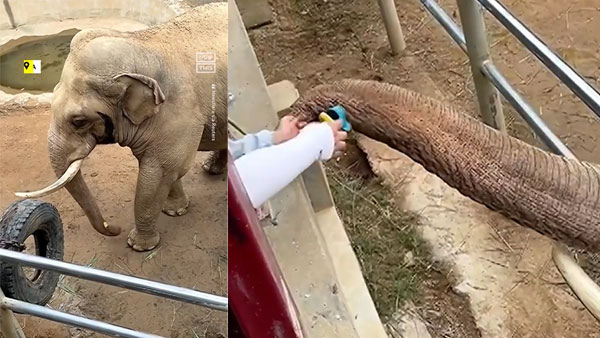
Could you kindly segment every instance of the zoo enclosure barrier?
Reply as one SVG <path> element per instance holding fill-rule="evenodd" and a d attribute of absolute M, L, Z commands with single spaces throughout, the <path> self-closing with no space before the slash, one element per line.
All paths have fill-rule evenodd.
<path fill-rule="evenodd" d="M 542 141 L 552 152 L 570 158 L 576 157 L 551 130 L 540 116 L 537 110 L 530 105 L 507 80 L 491 60 L 484 18 L 485 9 L 490 13 L 531 52 L 562 82 L 600 118 L 600 95 L 596 89 L 586 82 L 581 75 L 552 50 L 498 0 L 456 0 L 464 33 L 457 24 L 441 7 L 435 0 L 419 0 L 424 7 L 468 56 L 472 73 L 480 111 L 485 123 L 506 133 L 505 123 L 499 93 L 511 104 Z M 555 263 L 568 284 L 591 313 L 600 321 L 600 288 L 579 266 L 565 246 L 555 243 L 552 253 Z M 380 0 L 380 6 L 393 53 L 397 54 L 398 46 L 405 46 L 404 38 L 400 33 L 399 20 L 391 20 L 390 8 L 396 6 L 384 5 L 386 1 Z M 393 38 L 403 41 L 392 41 Z M 397 11 L 393 15 L 398 16 Z"/>
<path fill-rule="evenodd" d="M 170 285 L 136 277 L 120 274 L 50 259 L 43 257 L 21 253 L 6 249 L 0 249 L 0 260 L 17 263 L 26 266 L 51 271 L 70 276 L 137 291 L 161 297 L 202 306 L 221 311 L 228 311 L 228 298 Z M 160 336 L 141 332 L 95 320 L 66 313 L 43 306 L 33 304 L 6 297 L 0 290 L 0 315 L 1 332 L 7 338 L 25 338 L 14 317 L 9 311 L 13 311 L 46 319 L 52 321 L 87 329 L 112 336 L 138 338 L 160 338 Z"/>

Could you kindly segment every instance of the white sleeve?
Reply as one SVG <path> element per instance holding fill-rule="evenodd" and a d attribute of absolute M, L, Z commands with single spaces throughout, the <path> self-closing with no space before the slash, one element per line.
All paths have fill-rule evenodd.
<path fill-rule="evenodd" d="M 253 206 L 258 207 L 290 183 L 313 163 L 318 160 L 325 160 L 330 159 L 334 151 L 334 138 L 332 128 L 326 123 L 311 123 L 302 129 L 299 135 L 286 142 L 266 148 L 259 149 L 237 159 L 234 163 L 243 184 Z"/>

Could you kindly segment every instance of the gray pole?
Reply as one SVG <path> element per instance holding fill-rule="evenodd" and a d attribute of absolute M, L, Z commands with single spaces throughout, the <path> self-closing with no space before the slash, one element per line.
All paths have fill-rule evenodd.
<path fill-rule="evenodd" d="M 3 336 L 7 338 L 26 338 L 16 318 L 11 310 L 4 308 L 0 306 L 0 336 Z M 6 298 L 3 292 L 0 288 L 0 303 Z"/>
<path fill-rule="evenodd" d="M 124 275 L 120 274 L 50 259 L 38 256 L 25 254 L 5 249 L 0 249 L 0 259 L 5 261 L 18 263 L 27 266 L 58 272 L 62 274 L 85 279 L 92 281 L 124 288 L 175 300 L 194 304 L 226 312 L 228 311 L 228 299 L 224 297 L 166 284 L 131 276 Z"/>
<path fill-rule="evenodd" d="M 399 53 L 406 48 L 404 37 L 401 27 L 394 1 L 395 0 L 378 0 L 383 20 L 387 33 L 389 42 L 391 46 L 392 52 L 395 55 Z"/>
<path fill-rule="evenodd" d="M 554 52 L 526 26 L 521 22 L 500 2 L 496 0 L 480 0 L 481 4 L 502 24 L 530 51 L 556 76 L 569 88 L 600 118 L 600 93 L 584 79 L 581 75 Z"/>
<path fill-rule="evenodd" d="M 466 41 L 467 49 L 467 53 L 469 58 L 479 105 L 481 115 L 485 123 L 503 132 L 507 132 L 499 94 L 497 90 L 494 86 L 485 76 L 483 72 L 483 62 L 490 59 L 490 55 L 487 40 L 484 19 L 481 6 L 476 0 L 457 0 L 462 25 Z"/>
<path fill-rule="evenodd" d="M 0 301 L 1 308 L 11 309 L 20 313 L 27 314 L 57 322 L 95 331 L 105 334 L 118 337 L 137 338 L 163 338 L 163 337 L 151 334 L 140 332 L 106 323 L 65 313 L 42 306 L 32 304 L 14 299 L 5 298 Z"/>

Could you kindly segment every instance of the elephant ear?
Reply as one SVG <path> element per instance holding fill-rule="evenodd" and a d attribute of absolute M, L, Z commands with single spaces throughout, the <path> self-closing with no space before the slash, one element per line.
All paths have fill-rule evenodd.
<path fill-rule="evenodd" d="M 158 113 L 160 105 L 165 101 L 165 96 L 156 80 L 150 77 L 144 75 L 133 73 L 123 73 L 113 77 L 113 79 L 123 82 L 126 86 L 125 93 L 122 99 L 122 105 L 124 114 L 133 124 L 138 125 L 148 118 Z"/>

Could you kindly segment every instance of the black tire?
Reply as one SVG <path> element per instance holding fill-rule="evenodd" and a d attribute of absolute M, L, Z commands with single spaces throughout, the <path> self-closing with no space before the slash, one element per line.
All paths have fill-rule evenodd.
<path fill-rule="evenodd" d="M 33 235 L 36 248 L 36 255 L 57 260 L 63 260 L 64 240 L 62 222 L 58 212 L 52 204 L 35 200 L 21 200 L 10 205 L 0 219 L 0 240 L 11 241 L 23 244 L 28 237 Z M 35 274 L 31 279 L 27 277 L 20 264 L 0 260 L 0 286 L 7 297 L 39 305 L 46 305 L 51 298 L 58 283 L 60 274 L 55 272 L 43 270 L 36 270 Z M 18 248 L 7 246 L 10 250 L 19 251 Z"/>

